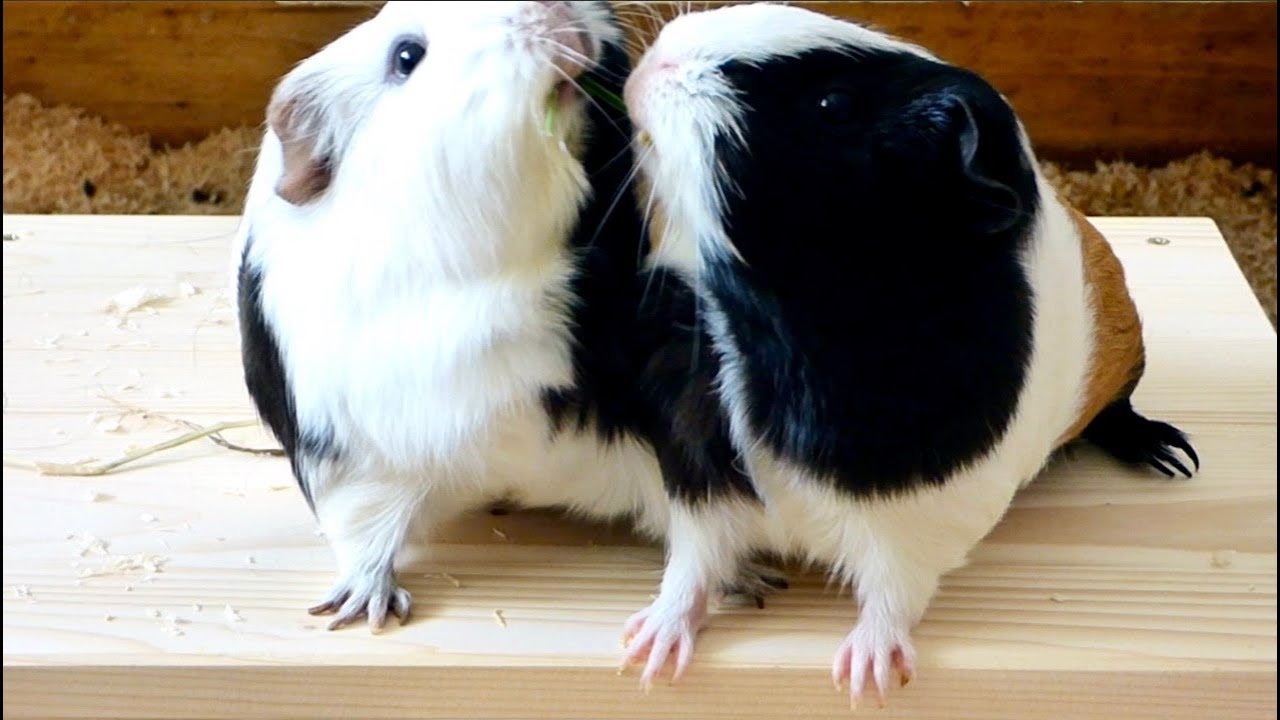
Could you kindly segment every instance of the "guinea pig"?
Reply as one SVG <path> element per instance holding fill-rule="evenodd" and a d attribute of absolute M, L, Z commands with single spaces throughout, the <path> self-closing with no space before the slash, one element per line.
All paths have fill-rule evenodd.
<path fill-rule="evenodd" d="M 526 507 L 558 507 L 593 518 L 630 517 L 640 532 L 661 539 L 669 524 L 669 497 L 750 484 L 734 464 L 728 422 L 711 387 L 717 373 L 712 350 L 689 321 L 696 301 L 690 288 L 664 270 L 641 267 L 648 251 L 637 203 L 626 200 L 634 171 L 626 110 L 583 94 L 585 83 L 620 89 L 630 67 L 616 19 L 606 2 L 388 2 L 379 13 L 296 66 L 276 87 L 242 223 L 232 248 L 245 384 L 261 418 L 282 444 L 302 492 L 338 560 L 337 582 L 311 613 L 335 613 L 331 630 L 365 617 L 372 628 L 383 628 L 389 614 L 407 620 L 412 599 L 397 579 L 395 560 L 405 544 L 463 511 L 499 500 Z M 718 588 L 758 590 L 782 581 L 745 559 Z"/>
<path fill-rule="evenodd" d="M 1166 475 L 1192 474 L 1175 449 L 1199 467 L 1199 458 L 1181 430 L 1137 414 L 1130 399 L 1144 371 L 1143 331 L 1120 264 L 1101 235 L 1058 197 L 1041 173 L 1021 122 L 1006 99 L 981 77 L 898 39 L 797 7 L 752 3 L 679 16 L 663 28 L 630 75 L 623 94 L 637 133 L 637 160 L 666 222 L 654 260 L 694 285 L 719 358 L 718 380 L 735 447 L 743 454 L 756 504 L 727 497 L 701 505 L 672 536 L 667 574 L 675 595 L 692 596 L 754 546 L 827 567 L 836 579 L 856 587 L 859 618 L 835 654 L 831 678 L 838 688 L 847 680 L 854 705 L 873 689 L 882 703 L 894 673 L 904 685 L 916 672 L 911 632 L 926 611 L 943 574 L 964 564 L 968 554 L 1005 513 L 1016 491 L 1038 474 L 1058 448 L 1082 436 L 1126 463 L 1147 463 Z M 670 623 L 681 624 L 680 610 L 669 610 Z"/>

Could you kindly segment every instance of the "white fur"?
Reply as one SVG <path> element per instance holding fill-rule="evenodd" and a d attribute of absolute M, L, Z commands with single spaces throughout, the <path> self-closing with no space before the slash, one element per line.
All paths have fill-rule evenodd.
<path fill-rule="evenodd" d="M 303 481 L 314 496 L 318 519 L 333 543 L 340 566 L 340 587 L 376 596 L 363 586 L 389 582 L 385 571 L 413 524 L 426 531 L 443 517 L 498 497 L 533 506 L 561 505 L 596 518 L 638 513 L 641 531 L 660 533 L 666 526 L 666 504 L 656 459 L 634 442 L 602 447 L 592 433 L 553 435 L 540 401 L 542 388 L 569 386 L 572 380 L 567 284 L 574 270 L 564 244 L 588 191 L 582 167 L 566 150 L 561 134 L 574 132 L 582 118 L 561 113 L 558 136 L 546 136 L 544 102 L 558 77 L 540 2 L 389 2 L 378 15 L 303 63 L 282 83 L 282 92 L 314 93 L 320 100 L 310 128 L 337 157 L 331 187 L 303 207 L 288 204 L 273 191 L 282 173 L 281 141 L 268 129 L 246 204 L 245 220 L 232 248 L 234 263 L 251 233 L 250 264 L 263 270 L 261 306 L 280 346 L 302 430 L 331 431 L 343 451 L 342 460 L 302 464 Z M 425 36 L 428 54 L 406 82 L 387 82 L 387 63 L 399 37 Z M 617 34 L 595 4 L 580 4 L 582 20 L 599 42 Z"/>
<path fill-rule="evenodd" d="M 926 50 L 847 22 L 835 22 L 823 15 L 787 6 L 756 2 L 683 15 L 667 24 L 634 70 L 626 89 L 628 106 L 636 124 L 652 136 L 652 146 L 639 148 L 642 164 L 656 187 L 660 187 L 665 209 L 682 221 L 670 223 L 654 260 L 689 277 L 697 268 L 699 239 L 708 245 L 702 251 L 738 255 L 723 232 L 716 209 L 724 202 L 718 195 L 719 179 L 730 181 L 714 157 L 714 137 L 723 133 L 741 140 L 738 121 L 744 108 L 732 87 L 716 70 L 729 59 L 751 63 L 817 49 L 832 48 L 856 52 L 863 49 L 888 49 L 932 58 Z M 681 105 L 680 115 L 650 112 L 650 108 L 674 102 Z"/>
<path fill-rule="evenodd" d="M 1022 259 L 1035 297 L 1034 344 L 1016 414 L 998 444 L 985 456 L 938 487 L 922 489 L 895 500 L 853 501 L 831 490 L 829 484 L 779 460 L 762 447 L 746 425 L 748 399 L 735 358 L 739 356 L 713 299 L 707 296 L 709 327 L 724 360 L 719 378 L 737 446 L 747 453 L 754 479 L 765 501 L 753 535 L 740 536 L 740 552 L 751 542 L 828 567 L 845 582 L 856 584 L 861 610 L 859 626 L 847 642 L 880 645 L 854 652 L 855 664 L 870 658 L 879 679 L 895 642 L 911 657 L 907 631 L 921 618 L 943 574 L 963 564 L 970 550 L 1003 516 L 1016 490 L 1038 473 L 1060 437 L 1076 419 L 1086 383 L 1093 331 L 1079 235 L 1049 184 L 1037 174 L 1041 202 L 1028 251 Z M 666 26 L 633 74 L 627 97 L 632 116 L 653 142 L 641 161 L 670 220 L 671 232 L 661 240 L 667 252 L 656 260 L 697 280 L 702 259 L 727 252 L 719 199 L 710 191 L 717 169 L 710 139 L 718 129 L 734 126 L 751 101 L 737 96 L 714 68 L 729 59 L 758 61 L 832 43 L 851 43 L 851 49 L 877 47 L 922 52 L 869 31 L 801 9 L 769 5 L 746 5 L 681 16 Z"/>

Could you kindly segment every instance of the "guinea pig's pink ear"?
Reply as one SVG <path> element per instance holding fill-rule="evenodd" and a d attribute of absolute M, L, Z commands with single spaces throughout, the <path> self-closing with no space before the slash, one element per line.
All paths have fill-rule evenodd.
<path fill-rule="evenodd" d="M 295 205 L 306 204 L 321 194 L 331 183 L 333 170 L 330 149 L 321 146 L 326 134 L 323 130 L 323 109 L 317 96 L 308 90 L 305 82 L 297 82 L 290 76 L 277 88 L 268 107 L 267 122 L 281 143 L 283 172 L 276 186 L 276 193 L 285 200 Z"/>

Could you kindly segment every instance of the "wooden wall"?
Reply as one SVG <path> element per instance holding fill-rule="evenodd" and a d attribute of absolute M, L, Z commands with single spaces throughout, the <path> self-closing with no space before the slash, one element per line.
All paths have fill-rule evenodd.
<path fill-rule="evenodd" d="M 943 57 L 982 72 L 1015 103 L 1043 156 L 1063 160 L 1124 157 L 1140 161 L 1159 161 L 1207 148 L 1237 159 L 1276 162 L 1276 2 L 1003 2 L 978 0 L 973 2 L 813 2 L 800 4 L 867 23 L 929 47 Z M 292 65 L 373 12 L 379 3 L 251 2 L 7 2 L 3 3 L 4 93 L 30 92 L 46 102 L 75 104 L 170 144 L 194 140 L 222 126 L 259 123 L 273 84 Z"/>

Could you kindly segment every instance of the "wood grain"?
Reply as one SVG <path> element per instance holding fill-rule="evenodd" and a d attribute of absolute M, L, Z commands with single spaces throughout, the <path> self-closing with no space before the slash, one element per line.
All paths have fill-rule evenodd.
<path fill-rule="evenodd" d="M 849 598 L 825 590 L 821 575 L 801 574 L 763 610 L 723 606 L 713 615 L 690 673 L 680 685 L 640 694 L 635 674 L 616 676 L 620 623 L 656 590 L 662 554 L 618 528 L 574 523 L 550 512 L 471 515 L 444 529 L 431 551 L 408 559 L 404 581 L 417 600 L 415 620 L 375 637 L 361 627 L 330 634 L 304 611 L 331 582 L 332 559 L 281 459 L 248 456 L 200 442 L 100 478 L 42 477 L 6 466 L 3 476 L 4 718 L 283 718 L 287 717 L 680 718 L 848 717 L 847 700 L 829 689 L 828 661 L 857 614 Z M 1170 482 L 1118 466 L 1085 446 L 1055 461 L 974 554 L 972 564 L 950 575 L 916 634 L 921 674 L 877 718 L 1269 718 L 1276 712 L 1276 337 L 1210 220 L 1100 218 L 1095 224 L 1116 246 L 1145 322 L 1150 367 L 1135 400 L 1143 411 L 1187 428 L 1200 450 L 1205 470 L 1192 481 Z M 54 462 L 106 457 L 183 432 L 165 417 L 204 423 L 252 417 L 225 297 L 227 246 L 236 218 L 6 216 L 4 252 L 4 454 Z M 137 327 L 115 328 L 103 308 L 114 294 L 137 285 L 174 292 L 182 281 L 202 291 L 130 318 Z M 133 553 L 162 562 L 159 572 L 131 571 L 79 578 Z M 121 403 L 150 411 L 109 433 Z M 270 445 L 260 429 L 230 436 L 245 445 Z M 91 537 L 107 542 L 106 553 L 80 553 Z"/>
<path fill-rule="evenodd" d="M 796 3 L 873 25 L 929 47 L 945 58 L 983 73 L 1016 105 L 1044 156 L 1062 161 L 1126 158 L 1139 161 L 1166 160 L 1206 148 L 1235 159 L 1276 162 L 1276 2 L 940 2 L 848 2 Z M 4 1 L 4 93 L 30 92 L 48 103 L 73 103 L 167 143 L 192 142 L 223 126 L 260 124 L 272 86 L 292 66 L 368 15 L 378 3 L 187 2 L 18 2 Z M 648 25 L 634 8 L 624 11 L 642 37 Z M 652 3 L 669 16 L 676 3 Z"/>

